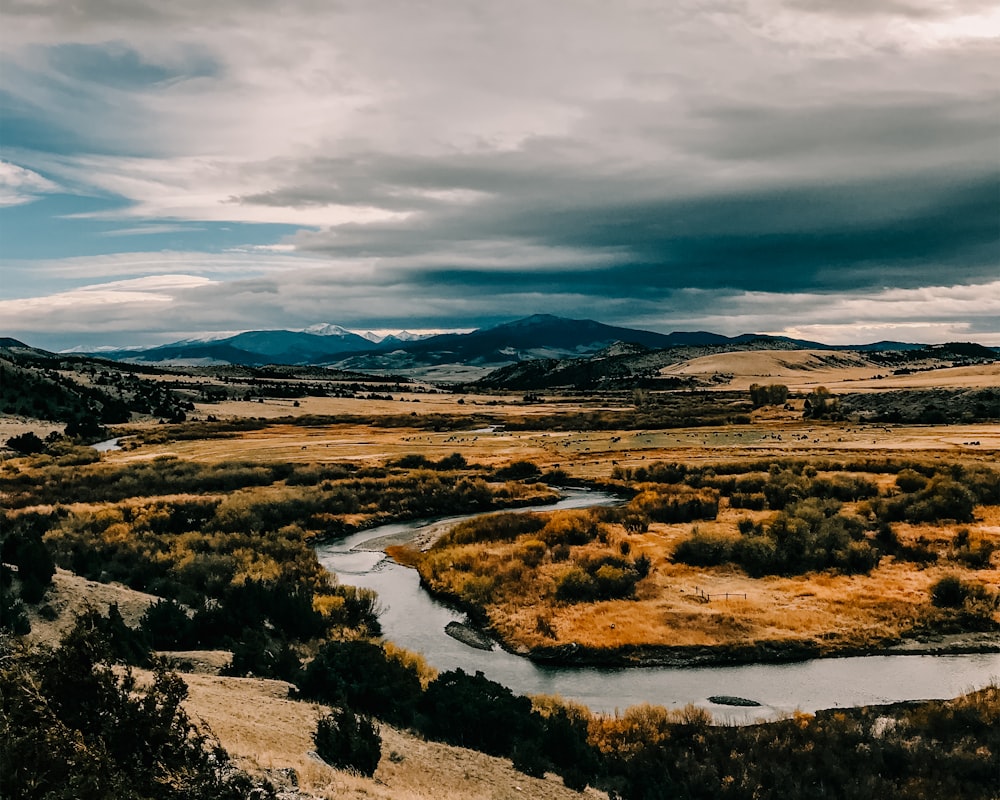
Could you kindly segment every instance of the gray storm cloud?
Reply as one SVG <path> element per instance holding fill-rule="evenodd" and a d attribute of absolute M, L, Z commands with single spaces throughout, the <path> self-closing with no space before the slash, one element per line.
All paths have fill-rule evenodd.
<path fill-rule="evenodd" d="M 255 258 L 253 282 L 238 280 L 209 245 L 191 259 L 217 263 L 212 284 L 179 289 L 159 305 L 163 330 L 204 329 L 219 312 L 218 327 L 273 327 L 321 320 L 387 326 L 463 326 L 539 310 L 666 327 L 763 328 L 755 295 L 802 298 L 796 325 L 869 324 L 863 300 L 926 287 L 993 286 L 1000 267 L 997 221 L 1000 210 L 1000 90 L 995 83 L 1000 11 L 986 2 L 759 0 L 755 2 L 359 3 L 291 2 L 277 12 L 267 3 L 13 2 L 5 10 L 5 95 L 13 112 L 5 159 L 54 185 L 122 200 L 99 218 L 136 233 L 199 228 L 198 223 L 282 223 L 293 230 Z M 87 277 L 85 259 L 72 261 L 76 284 L 55 268 L 31 304 L 41 320 Z M 1000 324 L 988 303 L 940 322 L 997 336 Z M 151 299 L 107 288 L 107 302 L 147 307 Z M 110 316 L 124 333 L 141 324 L 118 312 Z M 845 317 L 832 322 L 822 312 L 832 307 Z"/>

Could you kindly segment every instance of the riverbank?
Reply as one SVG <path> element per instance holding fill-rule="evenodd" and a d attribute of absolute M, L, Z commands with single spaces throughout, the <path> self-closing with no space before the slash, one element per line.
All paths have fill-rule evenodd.
<path fill-rule="evenodd" d="M 830 659 L 865 656 L 909 655 L 959 655 L 1000 653 L 1000 632 L 940 636 L 929 640 L 917 639 L 889 642 L 882 645 L 848 646 L 833 648 L 815 642 L 767 641 L 720 645 L 690 646 L 634 646 L 600 650 L 572 644 L 521 650 L 505 646 L 509 651 L 526 657 L 539 664 L 563 667 L 593 667 L 616 668 L 639 667 L 701 667 L 791 663 L 824 658 Z"/>
<path fill-rule="evenodd" d="M 812 660 L 872 656 L 932 656 L 1000 653 L 1000 630 L 996 631 L 922 635 L 918 637 L 887 639 L 881 642 L 853 645 L 846 643 L 836 645 L 828 642 L 784 640 L 765 640 L 694 646 L 644 645 L 629 645 L 611 648 L 586 647 L 574 642 L 549 646 L 527 647 L 507 641 L 499 631 L 488 623 L 482 610 L 454 594 L 431 587 L 421 578 L 421 588 L 432 598 L 467 615 L 468 621 L 464 626 L 476 632 L 479 638 L 494 641 L 505 651 L 544 666 L 575 668 L 580 667 L 603 668 L 662 667 L 676 668 L 738 666 L 757 664 L 785 664 Z"/>

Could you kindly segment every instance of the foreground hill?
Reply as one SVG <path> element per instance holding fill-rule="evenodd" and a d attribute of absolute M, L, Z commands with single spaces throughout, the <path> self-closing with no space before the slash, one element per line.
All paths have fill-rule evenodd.
<path fill-rule="evenodd" d="M 315 756 L 312 736 L 319 718 L 330 711 L 327 706 L 290 699 L 291 685 L 285 681 L 221 676 L 218 671 L 231 660 L 231 653 L 220 651 L 188 651 L 163 654 L 167 659 L 190 670 L 181 676 L 189 691 L 184 706 L 189 716 L 209 728 L 239 768 L 274 783 L 286 800 L 297 798 L 378 798 L 385 800 L 504 800 L 527 797 L 549 800 L 607 797 L 605 793 L 590 789 L 584 795 L 566 788 L 558 778 L 538 779 L 516 771 L 508 760 L 422 738 L 386 725 L 381 726 L 383 757 L 373 779 L 330 767 Z M 30 642 L 53 647 L 72 627 L 76 614 L 89 607 L 105 615 L 114 603 L 126 624 L 135 627 L 148 607 L 160 599 L 119 585 L 93 582 L 65 570 L 58 570 L 47 594 L 45 616 L 32 608 Z M 151 673 L 139 669 L 140 682 L 151 680 Z"/>

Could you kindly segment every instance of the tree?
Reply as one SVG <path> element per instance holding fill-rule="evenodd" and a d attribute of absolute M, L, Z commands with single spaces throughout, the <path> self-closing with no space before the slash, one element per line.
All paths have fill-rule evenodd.
<path fill-rule="evenodd" d="M 157 668 L 151 685 L 141 687 L 129 670 L 117 672 L 109 665 L 113 658 L 108 639 L 94 614 L 81 618 L 55 651 L 30 653 L 18 658 L 0 650 L 0 767 L 4 797 L 63 798 L 161 798 L 171 800 L 235 800 L 252 795 L 274 798 L 270 785 L 257 785 L 245 774 L 230 767 L 225 753 L 191 722 L 181 706 L 188 690 L 180 677 Z"/>
<path fill-rule="evenodd" d="M 750 395 L 753 406 L 756 408 L 766 405 L 783 405 L 787 400 L 789 392 L 787 385 L 779 384 L 762 385 L 754 383 L 749 388 Z"/>

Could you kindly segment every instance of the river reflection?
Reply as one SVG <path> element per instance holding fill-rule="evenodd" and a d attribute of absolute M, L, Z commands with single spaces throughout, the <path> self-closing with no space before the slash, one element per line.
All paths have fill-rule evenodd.
<path fill-rule="evenodd" d="M 709 710 L 717 720 L 743 723 L 793 712 L 921 699 L 950 698 L 1000 679 L 1000 654 L 932 656 L 902 655 L 820 659 L 789 664 L 759 664 L 740 666 L 682 668 L 664 667 L 604 668 L 543 666 L 496 648 L 492 651 L 476 650 L 448 636 L 443 630 L 449 621 L 465 621 L 464 615 L 435 600 L 420 588 L 417 571 L 396 564 L 382 553 L 353 549 L 370 540 L 420 530 L 432 523 L 421 521 L 380 526 L 316 548 L 320 562 L 347 584 L 374 589 L 384 610 L 380 618 L 385 637 L 401 646 L 420 653 L 438 670 L 461 668 L 468 672 L 480 671 L 520 694 L 555 694 L 585 704 L 593 710 L 607 712 L 646 702 L 676 708 L 691 703 Z M 561 502 L 525 510 L 539 511 L 617 503 L 612 496 L 596 492 L 568 491 Z M 762 703 L 759 708 L 738 708 L 710 703 L 708 696 L 735 695 Z"/>

